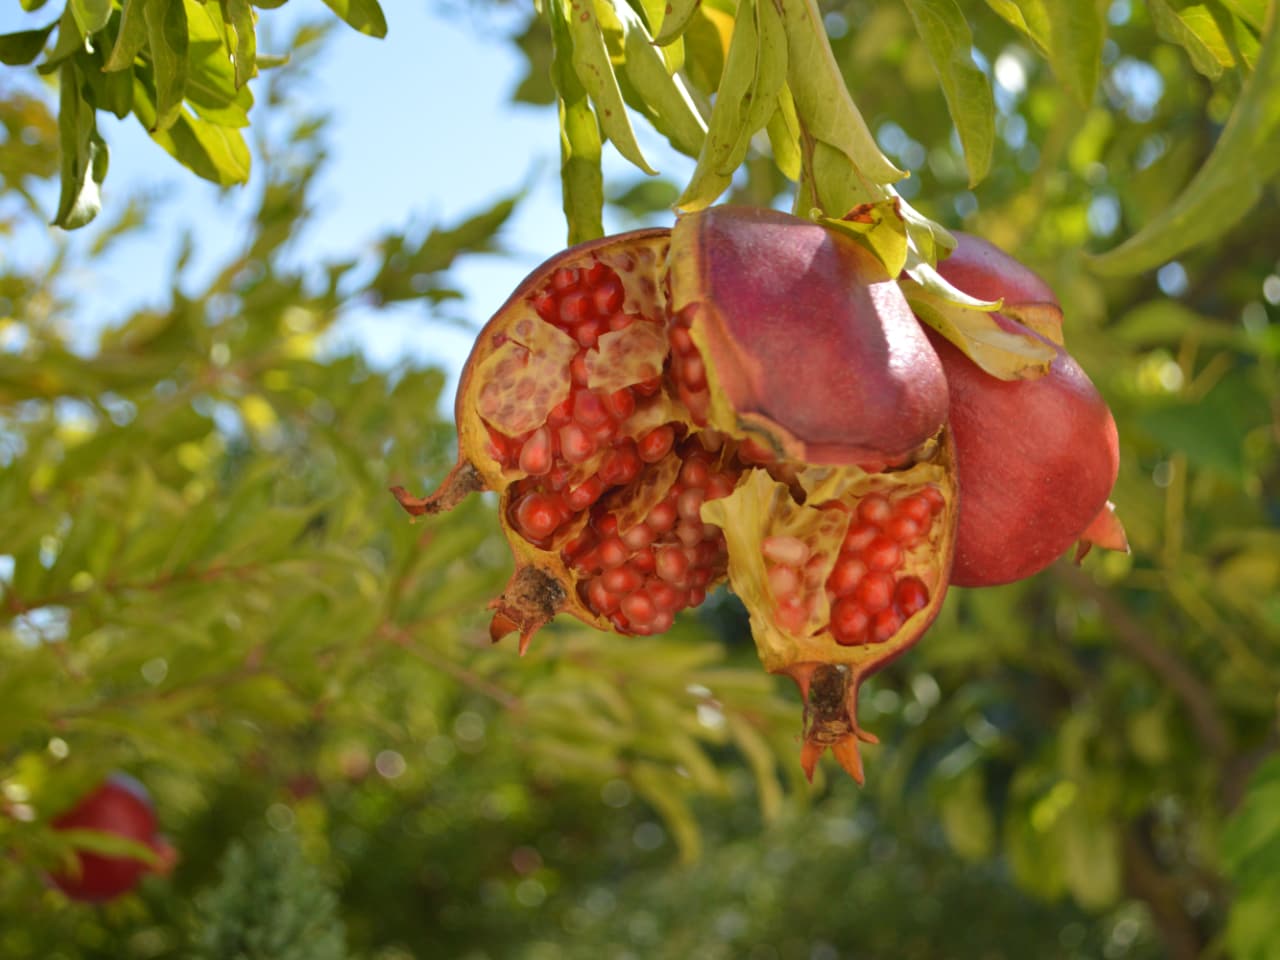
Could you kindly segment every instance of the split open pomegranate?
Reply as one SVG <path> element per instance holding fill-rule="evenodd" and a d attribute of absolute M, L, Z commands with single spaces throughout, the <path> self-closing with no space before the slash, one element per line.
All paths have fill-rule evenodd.
<path fill-rule="evenodd" d="M 750 612 L 753 635 L 766 669 L 793 677 L 807 702 L 801 761 L 808 775 L 828 747 L 852 777 L 863 779 L 855 698 L 862 679 L 916 642 L 936 616 L 952 577 L 965 452 L 951 436 L 965 425 L 949 401 L 947 377 L 956 364 L 940 357 L 881 261 L 849 235 L 774 211 L 719 207 L 681 217 L 672 230 L 652 229 L 608 237 L 566 250 L 534 271 L 481 331 L 456 396 L 460 460 L 435 494 L 420 499 L 394 487 L 399 502 L 413 515 L 439 513 L 478 489 L 498 491 L 500 517 L 515 558 L 515 573 L 493 607 L 492 637 L 519 632 L 521 652 L 537 630 L 561 612 L 623 635 L 658 634 L 726 578 Z"/>

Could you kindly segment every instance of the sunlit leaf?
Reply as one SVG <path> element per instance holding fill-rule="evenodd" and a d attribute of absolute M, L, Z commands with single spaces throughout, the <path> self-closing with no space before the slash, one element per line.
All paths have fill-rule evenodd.
<path fill-rule="evenodd" d="M 656 39 L 658 45 L 668 45 L 683 35 L 688 28 L 695 14 L 698 10 L 701 0 L 671 0 L 667 4 L 666 13 Z"/>
<path fill-rule="evenodd" d="M 377 38 L 385 38 L 387 31 L 387 22 L 378 0 L 323 0 L 342 20 L 359 32 Z"/>
<path fill-rule="evenodd" d="M 61 151 L 61 189 L 58 208 L 52 223 L 65 229 L 76 229 L 92 221 L 101 209 L 100 188 L 106 176 L 108 164 L 108 152 L 106 144 L 98 134 L 93 106 L 84 101 L 79 90 L 78 69 L 74 63 L 63 64 L 60 73 L 59 140 Z"/>
<path fill-rule="evenodd" d="M 1254 208 L 1265 186 L 1280 170 L 1280 152 L 1273 148 L 1280 136 L 1280 32 L 1277 28 L 1276 4 L 1272 4 L 1268 27 L 1253 74 L 1248 79 L 1210 156 L 1176 200 L 1133 236 L 1119 246 L 1090 260 L 1093 267 L 1100 273 L 1112 275 L 1135 273 L 1155 267 L 1185 251 L 1220 236 Z"/>
<path fill-rule="evenodd" d="M 989 80 L 973 60 L 972 51 L 973 37 L 964 15 L 954 0 L 906 0 L 906 4 L 937 73 L 963 148 L 971 187 L 983 179 L 990 167 L 995 137 L 994 121 L 995 109 Z"/>
<path fill-rule="evenodd" d="M 155 91 L 155 115 L 150 129 L 155 132 L 166 132 L 180 116 L 187 82 L 188 26 L 185 3 L 166 0 L 148 0 L 144 11 Z"/>

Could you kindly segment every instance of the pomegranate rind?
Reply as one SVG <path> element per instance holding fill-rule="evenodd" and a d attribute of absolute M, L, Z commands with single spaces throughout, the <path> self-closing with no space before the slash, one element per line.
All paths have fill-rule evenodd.
<path fill-rule="evenodd" d="M 1116 511 L 1115 504 L 1108 500 L 1103 508 L 1080 536 L 1073 559 L 1078 565 L 1094 546 L 1113 551 L 1128 554 L 1130 550 L 1127 535 Z"/>
<path fill-rule="evenodd" d="M 705 364 L 710 393 L 709 424 L 735 437 L 754 439 L 786 460 L 835 465 L 900 463 L 908 460 L 939 431 L 946 418 L 947 390 L 941 367 L 902 293 L 881 263 L 855 240 L 836 231 L 771 210 L 719 207 L 682 217 L 673 228 L 668 270 L 672 312 L 688 319 L 691 336 Z M 824 402 L 814 403 L 813 384 L 822 384 Z"/>
<path fill-rule="evenodd" d="M 1088 376 L 1068 353 L 1060 348 L 1048 374 L 1035 380 L 1004 382 L 986 374 L 950 343 L 930 334 L 947 373 L 951 392 L 950 418 L 959 482 L 965 494 L 959 522 L 951 584 L 962 587 L 996 586 L 1021 580 L 1040 572 L 1078 541 L 1105 507 L 1119 470 L 1118 436 L 1111 412 Z"/>

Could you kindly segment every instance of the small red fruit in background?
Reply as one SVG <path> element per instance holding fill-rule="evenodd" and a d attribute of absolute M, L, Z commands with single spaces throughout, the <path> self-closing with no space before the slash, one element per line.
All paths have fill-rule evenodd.
<path fill-rule="evenodd" d="M 135 858 L 108 856 L 84 850 L 77 850 L 78 870 L 56 874 L 51 878 L 54 884 L 72 899 L 91 902 L 113 899 L 133 889 L 146 872 L 168 873 L 176 860 L 176 851 L 158 834 L 154 808 L 146 788 L 134 779 L 121 774 L 113 774 L 97 788 L 85 796 L 71 809 L 54 820 L 52 826 L 55 831 L 91 830 L 126 838 L 149 846 L 160 860 L 156 866 Z"/>

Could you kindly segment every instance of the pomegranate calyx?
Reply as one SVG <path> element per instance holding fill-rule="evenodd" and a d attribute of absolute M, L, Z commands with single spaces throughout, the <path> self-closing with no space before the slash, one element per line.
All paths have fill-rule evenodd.
<path fill-rule="evenodd" d="M 798 664 L 790 673 L 800 687 L 805 701 L 803 739 L 800 762 L 808 781 L 812 781 L 817 762 L 827 749 L 831 749 L 843 769 L 861 786 L 864 782 L 864 770 L 857 742 L 878 743 L 878 738 L 858 728 L 856 716 L 856 700 L 860 678 L 847 667 L 823 663 Z"/>
<path fill-rule="evenodd" d="M 521 566 L 516 570 L 501 596 L 489 602 L 489 609 L 494 610 L 490 626 L 490 635 L 493 643 L 513 632 L 519 632 L 519 654 L 524 655 L 534 634 L 566 606 L 567 594 L 565 588 L 555 576 L 533 566 Z"/>
<path fill-rule="evenodd" d="M 1127 535 L 1116 511 L 1114 503 L 1108 500 L 1103 507 L 1080 536 L 1073 559 L 1078 565 L 1094 546 L 1126 554 L 1130 552 Z"/>

